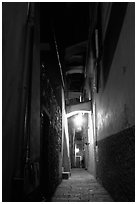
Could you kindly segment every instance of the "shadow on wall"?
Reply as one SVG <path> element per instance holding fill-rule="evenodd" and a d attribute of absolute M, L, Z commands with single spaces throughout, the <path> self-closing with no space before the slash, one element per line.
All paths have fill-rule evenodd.
<path fill-rule="evenodd" d="M 123 23 L 127 7 L 128 3 L 123 3 L 123 2 L 121 3 L 113 3 L 112 6 L 110 17 L 108 24 L 108 25 L 105 38 L 103 45 L 102 62 L 103 69 L 104 85 L 104 87 L 107 81 L 112 62 L 119 37 L 120 33 Z"/>

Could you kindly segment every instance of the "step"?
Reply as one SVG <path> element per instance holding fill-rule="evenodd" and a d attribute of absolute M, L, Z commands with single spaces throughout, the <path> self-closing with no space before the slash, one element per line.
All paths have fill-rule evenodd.
<path fill-rule="evenodd" d="M 69 178 L 71 175 L 71 173 L 69 172 L 62 172 L 62 179 L 69 179 Z"/>

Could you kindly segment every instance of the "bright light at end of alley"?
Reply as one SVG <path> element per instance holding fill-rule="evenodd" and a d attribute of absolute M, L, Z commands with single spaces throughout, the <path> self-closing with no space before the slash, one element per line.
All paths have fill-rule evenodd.
<path fill-rule="evenodd" d="M 77 114 L 74 119 L 74 122 L 77 127 L 82 126 L 83 122 L 83 117 L 81 113 L 79 114 Z"/>

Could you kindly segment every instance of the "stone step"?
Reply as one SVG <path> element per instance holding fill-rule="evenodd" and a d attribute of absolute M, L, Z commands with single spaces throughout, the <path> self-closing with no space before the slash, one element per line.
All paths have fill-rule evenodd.
<path fill-rule="evenodd" d="M 71 173 L 69 172 L 62 172 L 62 179 L 69 179 L 69 178 L 71 175 Z"/>

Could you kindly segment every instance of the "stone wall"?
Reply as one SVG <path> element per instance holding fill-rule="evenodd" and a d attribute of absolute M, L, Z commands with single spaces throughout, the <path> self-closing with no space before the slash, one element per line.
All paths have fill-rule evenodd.
<path fill-rule="evenodd" d="M 42 109 L 41 116 L 41 122 L 42 120 L 41 127 L 41 171 L 40 169 L 41 176 L 41 180 L 40 184 L 42 189 L 42 191 L 47 201 L 49 201 L 51 196 L 54 192 L 57 186 L 60 182 L 62 177 L 61 165 L 60 165 L 62 157 L 62 115 L 61 108 L 58 104 L 53 90 L 51 86 L 50 81 L 47 77 L 45 72 L 41 70 L 41 111 Z"/>

